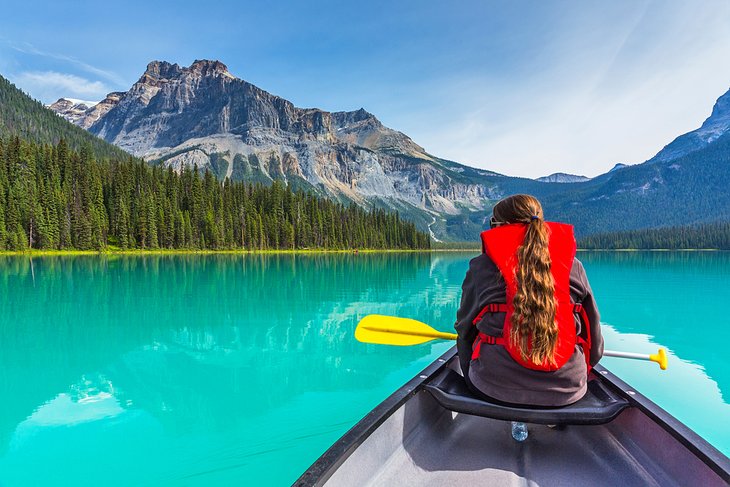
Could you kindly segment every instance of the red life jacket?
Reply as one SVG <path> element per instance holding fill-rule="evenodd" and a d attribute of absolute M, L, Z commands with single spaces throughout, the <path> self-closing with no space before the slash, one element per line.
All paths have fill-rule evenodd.
<path fill-rule="evenodd" d="M 526 368 L 543 371 L 554 371 L 565 365 L 575 351 L 576 342 L 582 346 L 589 371 L 590 367 L 590 326 L 587 315 L 581 305 L 572 303 L 570 296 L 570 274 L 576 251 L 576 244 L 572 226 L 560 223 L 545 222 L 549 230 L 548 250 L 551 258 L 551 271 L 555 284 L 554 291 L 557 303 L 556 318 L 558 326 L 558 336 L 554 356 L 556 365 L 549 364 L 547 360 L 538 365 L 522 358 L 519 348 L 511 343 L 509 339 L 512 326 L 511 318 L 514 311 L 513 300 L 517 290 L 516 271 L 518 262 L 517 249 L 522 245 L 527 229 L 526 224 L 508 224 L 481 233 L 483 250 L 497 266 L 506 283 L 506 303 L 488 303 L 473 321 L 474 326 L 480 322 L 486 313 L 506 312 L 502 337 L 490 336 L 480 332 L 474 346 L 472 359 L 478 358 L 483 343 L 504 346 L 513 359 Z M 577 335 L 574 313 L 579 314 L 583 321 L 583 327 L 586 332 L 586 338 Z"/>

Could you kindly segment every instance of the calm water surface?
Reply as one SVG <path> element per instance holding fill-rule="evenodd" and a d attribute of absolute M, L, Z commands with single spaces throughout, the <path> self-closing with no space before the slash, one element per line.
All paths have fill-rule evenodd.
<path fill-rule="evenodd" d="M 449 331 L 458 305 L 460 287 L 471 253 L 436 253 L 432 254 L 374 254 L 231 256 L 165 256 L 0 258 L 0 482 L 1 486 L 52 485 L 227 485 L 245 482 L 287 486 L 324 450 L 375 405 L 451 346 L 443 342 L 403 348 L 360 344 L 351 337 L 358 319 L 369 312 L 411 317 Z M 606 359 L 603 363 L 725 452 L 730 453 L 730 367 L 724 347 L 730 342 L 730 320 L 724 308 L 730 300 L 730 253 L 581 253 L 601 311 L 608 348 L 645 352 L 664 346 L 670 351 L 670 369 L 662 373 L 652 364 Z"/>

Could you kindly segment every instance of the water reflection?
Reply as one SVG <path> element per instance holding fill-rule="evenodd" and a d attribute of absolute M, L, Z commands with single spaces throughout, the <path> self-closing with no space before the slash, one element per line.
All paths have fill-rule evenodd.
<path fill-rule="evenodd" d="M 431 354 L 432 345 L 404 348 L 365 346 L 352 339 L 358 318 L 372 312 L 414 317 L 448 330 L 458 304 L 460 279 L 466 265 L 462 255 L 433 258 L 429 253 L 417 254 L 310 255 L 49 257 L 32 259 L 7 257 L 0 264 L 0 343 L 4 344 L 0 361 L 0 454 L 31 429 L 50 425 L 38 418 L 66 417 L 67 424 L 108 419 L 124 410 L 139 410 L 154 418 L 168 437 L 179 438 L 192 434 L 224 434 L 237 429 L 246 437 L 252 436 L 258 415 L 270 419 L 270 411 L 297 400 L 303 394 L 330 393 L 343 398 L 352 393 L 384 395 L 383 385 L 391 371 L 403 369 Z M 103 377 L 103 383 L 90 383 L 88 377 Z"/>
<path fill-rule="evenodd" d="M 730 343 L 730 318 L 724 304 L 730 302 L 730 252 L 580 252 L 579 257 L 584 263 L 601 311 L 602 320 L 609 323 L 622 333 L 637 333 L 652 337 L 655 342 L 667 347 L 684 360 L 702 365 L 707 375 L 719 385 L 726 402 L 730 402 L 730 370 L 724 348 L 716 345 Z"/>
<path fill-rule="evenodd" d="M 121 484 L 229 484 L 245 478 L 253 483 L 286 484 L 365 413 L 450 345 L 444 343 L 405 347 L 363 345 L 352 339 L 358 318 L 373 313 L 412 317 L 449 332 L 458 306 L 460 287 L 471 253 L 381 254 L 237 255 L 53 257 L 0 258 L 0 484 L 9 486 L 33 483 L 78 484 L 79 479 L 103 478 Z M 727 414 L 728 363 L 717 344 L 727 343 L 730 327 L 721 304 L 730 301 L 730 254 L 724 253 L 581 253 L 606 326 L 607 348 L 652 352 L 658 344 L 670 348 L 674 361 L 662 376 L 652 366 L 625 361 L 606 362 L 612 369 L 719 446 L 729 447 L 712 419 Z"/>
<path fill-rule="evenodd" d="M 722 394 L 719 384 L 709 376 L 703 366 L 682 358 L 669 347 L 668 352 L 668 369 L 662 373 L 654 363 L 618 359 L 605 357 L 602 364 L 675 416 L 722 451 L 730 451 L 730 424 L 722 419 L 730 415 L 730 406 Z M 607 346 L 613 349 L 652 353 L 656 351 L 658 346 L 667 346 L 666 343 L 656 342 L 657 338 L 642 334 L 632 333 L 621 333 L 610 325 L 604 323 L 602 327 Z"/>

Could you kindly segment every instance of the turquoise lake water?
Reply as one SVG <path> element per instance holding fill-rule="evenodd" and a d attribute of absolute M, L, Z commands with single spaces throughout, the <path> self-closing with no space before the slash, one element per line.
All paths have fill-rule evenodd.
<path fill-rule="evenodd" d="M 149 256 L 0 257 L 0 486 L 40 485 L 289 485 L 331 444 L 379 402 L 449 348 L 449 342 L 409 347 L 362 345 L 352 337 L 358 318 L 373 313 L 411 317 L 451 332 L 470 253 L 377 254 Z M 726 349 L 730 339 L 730 253 L 714 252 L 580 253 L 601 310 L 607 349 L 652 352 L 660 345 L 669 349 L 670 369 L 662 373 L 654 364 L 606 358 L 602 363 L 698 432 L 726 454 L 730 453 L 730 366 Z"/>

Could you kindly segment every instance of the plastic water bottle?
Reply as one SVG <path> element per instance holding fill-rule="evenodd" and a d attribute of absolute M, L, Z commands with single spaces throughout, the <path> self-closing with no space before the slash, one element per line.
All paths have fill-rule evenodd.
<path fill-rule="evenodd" d="M 528 436 L 528 431 L 527 426 L 525 423 L 513 421 L 511 424 L 511 432 L 513 439 L 519 442 L 522 442 L 526 440 Z"/>

